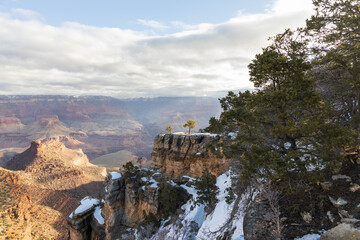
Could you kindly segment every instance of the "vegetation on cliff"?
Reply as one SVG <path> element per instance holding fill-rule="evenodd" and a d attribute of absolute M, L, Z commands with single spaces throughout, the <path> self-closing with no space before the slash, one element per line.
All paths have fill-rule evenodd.
<path fill-rule="evenodd" d="M 216 185 L 216 176 L 212 175 L 207 168 L 205 170 L 204 168 L 201 178 L 197 179 L 195 183 L 195 189 L 196 189 L 198 193 L 197 204 L 204 204 L 207 208 L 207 210 L 212 210 L 215 206 L 218 201 L 217 197 L 216 197 L 219 191 L 218 192 L 218 188 Z"/>
<path fill-rule="evenodd" d="M 343 161 L 345 148 L 353 147 L 357 138 L 359 103 L 359 84 L 360 64 L 358 60 L 359 56 L 359 26 L 354 23 L 359 21 L 359 2 L 355 0 L 347 1 L 341 0 L 337 1 L 315 0 L 316 14 L 307 21 L 307 28 L 294 31 L 288 30 L 272 38 L 272 44 L 264 49 L 249 65 L 250 80 L 254 83 L 256 90 L 252 92 L 248 91 L 236 93 L 231 92 L 225 97 L 220 100 L 223 112 L 219 119 L 211 119 L 208 130 L 223 134 L 227 136 L 231 133 L 235 133 L 237 137 L 228 137 L 223 143 L 227 155 L 240 159 L 242 171 L 240 176 L 244 179 L 259 178 L 264 177 L 271 180 L 281 180 L 283 190 L 302 184 L 304 180 L 312 182 L 321 180 L 325 174 L 339 169 Z M 331 79 L 327 79 L 328 69 L 333 73 Z"/>
<path fill-rule="evenodd" d="M 191 129 L 195 128 L 196 126 L 196 122 L 193 120 L 189 120 L 182 126 L 185 128 L 189 128 L 189 136 L 191 133 Z"/>

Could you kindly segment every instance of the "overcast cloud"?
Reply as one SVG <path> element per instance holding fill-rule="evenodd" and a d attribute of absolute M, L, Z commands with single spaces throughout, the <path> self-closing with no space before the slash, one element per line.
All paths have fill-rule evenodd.
<path fill-rule="evenodd" d="M 263 14 L 244 15 L 240 12 L 237 17 L 215 25 L 206 23 L 190 26 L 175 20 L 169 23 L 160 23 L 155 20 L 139 19 L 137 23 L 153 27 L 152 31 L 140 32 L 115 28 L 101 28 L 70 22 L 58 27 L 47 25 L 45 20 L 35 12 L 23 9 L 14 9 L 8 13 L 0 13 L 0 94 L 58 94 L 81 95 L 107 95 L 117 97 L 192 96 L 218 96 L 229 90 L 251 89 L 252 85 L 248 80 L 247 66 L 256 53 L 268 45 L 267 38 L 281 32 L 288 28 L 295 28 L 303 25 L 312 12 L 311 0 L 278 0 L 273 7 Z M 179 32 L 169 35 L 161 35 L 161 30 L 166 28 L 176 28 Z"/>

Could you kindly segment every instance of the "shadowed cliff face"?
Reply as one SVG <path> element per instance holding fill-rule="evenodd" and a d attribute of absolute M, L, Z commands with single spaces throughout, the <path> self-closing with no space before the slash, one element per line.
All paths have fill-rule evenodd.
<path fill-rule="evenodd" d="M 203 171 L 207 168 L 213 175 L 218 176 L 227 170 L 229 166 L 229 161 L 224 158 L 220 158 L 214 155 L 208 148 L 209 143 L 215 138 L 220 139 L 217 136 L 208 134 L 194 134 L 190 135 L 180 134 L 158 134 L 154 140 L 154 148 L 151 156 L 151 160 L 154 167 L 164 170 L 165 172 L 174 176 L 180 176 L 187 175 L 195 177 L 200 177 Z"/>

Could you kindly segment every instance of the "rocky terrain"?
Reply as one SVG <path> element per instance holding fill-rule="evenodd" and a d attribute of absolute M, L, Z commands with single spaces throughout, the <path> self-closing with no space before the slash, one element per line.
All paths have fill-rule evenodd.
<path fill-rule="evenodd" d="M 154 149 L 152 155 L 153 166 L 158 170 L 131 168 L 132 175 L 125 169 L 120 172 L 113 172 L 107 176 L 105 182 L 104 197 L 96 199 L 85 198 L 79 207 L 69 215 L 68 220 L 71 227 L 71 239 L 183 239 L 231 239 L 235 240 L 276 239 L 277 235 L 284 239 L 310 240 L 315 239 L 330 240 L 345 239 L 352 240 L 359 239 L 360 210 L 359 185 L 358 177 L 360 170 L 359 153 L 353 152 L 348 154 L 348 159 L 337 173 L 330 174 L 324 182 L 315 183 L 305 190 L 300 188 L 281 196 L 264 185 L 260 180 L 256 183 L 246 183 L 242 186 L 237 185 L 237 173 L 227 170 L 230 165 L 207 150 L 211 140 L 219 141 L 219 136 L 207 134 L 196 134 L 189 136 L 182 134 L 160 134 L 154 140 Z M 218 176 L 216 183 L 218 188 L 217 203 L 210 210 L 204 203 L 198 203 L 200 193 L 196 186 L 197 179 L 185 175 L 200 176 L 199 169 L 210 168 L 211 172 Z M 172 205 L 179 204 L 170 215 L 165 215 L 162 195 L 165 183 L 173 187 L 172 193 L 168 194 L 181 196 L 179 201 L 171 200 Z M 192 170 L 191 165 L 197 166 L 197 171 Z"/>
<path fill-rule="evenodd" d="M 15 239 L 19 240 L 46 239 L 68 239 L 68 230 L 65 224 L 63 214 L 59 211 L 42 204 L 39 204 L 33 197 L 32 189 L 22 181 L 21 173 L 0 168 L 0 239 Z M 77 204 L 77 201 L 72 204 Z"/>
<path fill-rule="evenodd" d="M 14 239 L 68 239 L 68 229 L 66 221 L 64 217 L 73 211 L 84 196 L 97 196 L 99 191 L 103 189 L 102 183 L 106 174 L 106 169 L 89 163 L 87 156 L 83 153 L 81 149 L 67 149 L 63 143 L 53 140 L 48 140 L 44 141 L 32 141 L 30 147 L 22 153 L 16 155 L 6 163 L 6 169 L 1 168 L 2 200 L 1 206 L 3 206 L 2 214 L 3 218 L 0 222 L 3 232 L 3 236 L 10 236 Z"/>
<path fill-rule="evenodd" d="M 154 142 L 154 148 L 151 155 L 151 162 L 154 167 L 158 168 L 175 177 L 180 177 L 184 175 L 188 175 L 194 177 L 201 177 L 203 170 L 208 169 L 213 175 L 218 176 L 226 171 L 229 166 L 229 162 L 227 159 L 216 156 L 209 148 L 209 143 L 213 140 L 219 141 L 220 137 L 214 134 L 201 133 L 189 135 L 182 133 L 177 133 L 173 134 L 160 134 L 155 137 Z"/>
<path fill-rule="evenodd" d="M 142 169 L 132 173 L 126 172 L 121 173 L 117 172 L 110 173 L 104 182 L 105 186 L 104 199 L 84 198 L 78 208 L 68 216 L 68 221 L 71 227 L 70 232 L 71 239 L 121 239 L 130 234 L 134 234 L 133 230 L 129 232 L 129 228 L 139 227 L 142 222 L 149 220 L 149 215 L 155 219 L 159 219 L 166 214 L 164 211 L 164 203 L 162 199 L 165 184 L 172 189 L 172 193 L 179 197 L 179 202 L 168 203 L 178 207 L 185 202 L 188 197 L 187 192 L 163 175 L 155 171 L 147 169 Z"/>
<path fill-rule="evenodd" d="M 172 125 L 176 131 L 183 130 L 182 126 L 188 119 L 196 119 L 197 129 L 207 127 L 209 117 L 219 115 L 220 109 L 217 99 L 209 98 L 152 98 L 126 99 L 122 100 L 109 97 L 40 96 L 0 96 L 0 152 L 0 166 L 4 166 L 11 156 L 28 147 L 30 141 L 40 139 L 55 139 L 64 143 L 67 148 L 81 148 L 91 161 L 103 155 L 109 155 L 105 158 L 111 163 L 104 162 L 103 166 L 114 167 L 115 158 L 125 158 L 129 153 L 135 157 L 144 157 L 150 159 L 153 136 L 163 131 L 167 125 Z M 125 163 L 121 161 L 115 167 L 120 167 Z M 99 163 L 98 159 L 94 162 Z"/>
<path fill-rule="evenodd" d="M 156 137 L 154 141 L 154 149 L 152 155 L 153 164 L 156 165 L 160 172 L 152 169 L 125 168 L 121 173 L 113 172 L 107 176 L 105 182 L 104 199 L 84 199 L 81 205 L 69 216 L 68 220 L 71 227 L 71 239 L 115 239 L 129 234 L 133 236 L 134 232 L 127 230 L 140 226 L 142 222 L 146 222 L 150 216 L 156 219 L 160 219 L 167 216 L 164 200 L 164 194 L 168 197 L 171 195 L 179 196 L 168 203 L 176 209 L 180 207 L 182 202 L 184 204 L 191 194 L 187 188 L 192 186 L 193 178 L 189 177 L 182 177 L 185 175 L 201 176 L 203 169 L 208 168 L 217 175 L 224 173 L 228 167 L 228 162 L 223 159 L 216 158 L 207 148 L 209 143 L 215 136 L 207 134 L 196 134 L 189 136 L 182 134 L 161 134 Z M 184 165 L 183 169 L 169 168 L 172 165 L 178 166 Z M 166 193 L 163 191 L 171 191 Z"/>

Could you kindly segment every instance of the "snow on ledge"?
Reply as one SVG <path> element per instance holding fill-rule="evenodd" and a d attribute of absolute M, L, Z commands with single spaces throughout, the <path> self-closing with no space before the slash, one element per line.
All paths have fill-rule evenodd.
<path fill-rule="evenodd" d="M 98 199 L 89 197 L 85 197 L 80 201 L 80 205 L 75 209 L 74 214 L 76 215 L 84 212 L 90 209 L 95 205 L 98 205 L 100 201 Z M 69 218 L 72 218 L 73 214 L 70 214 Z"/>
<path fill-rule="evenodd" d="M 209 136 L 213 138 L 220 136 L 219 134 L 205 133 L 192 133 L 189 135 L 188 133 L 182 132 L 173 132 L 175 133 L 171 133 L 171 135 L 179 135 L 194 136 Z"/>
<path fill-rule="evenodd" d="M 121 173 L 117 172 L 112 172 L 110 173 L 111 175 L 112 180 L 120 179 L 122 177 Z"/>

